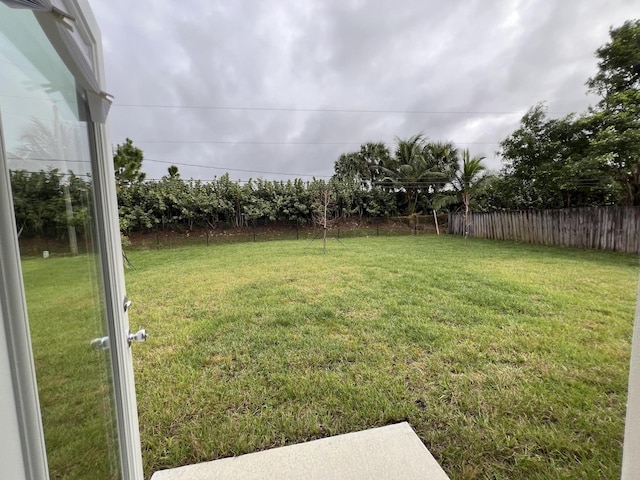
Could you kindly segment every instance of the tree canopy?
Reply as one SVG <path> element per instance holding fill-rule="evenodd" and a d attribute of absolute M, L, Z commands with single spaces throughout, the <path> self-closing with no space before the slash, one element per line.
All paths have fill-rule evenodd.
<path fill-rule="evenodd" d="M 392 167 L 392 158 L 386 145 L 382 142 L 368 142 L 361 145 L 359 151 L 346 153 L 341 155 L 334 165 L 334 178 L 339 181 L 346 182 L 353 182 L 361 184 L 363 188 L 370 189 L 384 177 L 383 171 Z"/>
<path fill-rule="evenodd" d="M 640 89 L 640 20 L 628 20 L 620 27 L 610 29 L 610 41 L 595 51 L 599 60 L 597 74 L 588 80 L 587 85 L 591 90 L 602 96 L 605 102 L 617 93 Z"/>
<path fill-rule="evenodd" d="M 564 208 L 568 207 L 619 204 L 640 205 L 640 21 L 626 21 L 622 26 L 610 30 L 610 41 L 597 50 L 598 68 L 596 75 L 587 81 L 588 90 L 601 96 L 598 104 L 580 115 L 573 114 L 560 119 L 548 119 L 544 105 L 538 105 L 530 109 L 521 121 L 520 127 L 501 143 L 500 153 L 505 163 L 501 180 L 494 184 L 494 201 L 504 208 Z"/>
<path fill-rule="evenodd" d="M 606 163 L 594 156 L 591 141 L 593 136 L 591 119 L 585 116 L 578 117 L 571 115 L 557 119 L 547 118 L 545 105 L 539 104 L 529 110 L 522 120 L 520 127 L 502 142 L 500 153 L 504 159 L 502 203 L 505 208 L 517 209 L 566 208 L 578 206 L 604 205 L 617 203 L 619 198 L 619 190 L 615 184 L 612 170 Z"/>
<path fill-rule="evenodd" d="M 589 89 L 603 96 L 596 107 L 591 110 L 590 119 L 594 133 L 592 141 L 592 155 L 611 168 L 614 177 L 621 189 L 623 203 L 630 205 L 640 205 L 640 21 L 626 21 L 622 26 L 610 30 L 610 41 L 595 52 L 599 60 L 597 74 L 587 82 Z"/>
<path fill-rule="evenodd" d="M 125 143 L 117 145 L 114 154 L 114 167 L 116 184 L 118 191 L 123 187 L 144 181 L 145 173 L 141 172 L 143 160 L 143 153 L 141 149 L 133 145 L 133 141 L 126 137 Z"/>

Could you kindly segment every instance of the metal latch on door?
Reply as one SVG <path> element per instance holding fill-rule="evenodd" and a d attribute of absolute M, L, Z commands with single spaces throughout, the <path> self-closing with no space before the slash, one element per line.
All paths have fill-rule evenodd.
<path fill-rule="evenodd" d="M 133 342 L 140 343 L 145 342 L 148 335 L 145 329 L 141 329 L 135 333 L 128 332 L 127 340 L 130 347 Z M 98 350 L 106 350 L 110 348 L 109 342 L 109 338 L 110 337 L 106 336 L 93 339 L 90 344 L 93 349 Z M 125 297 L 123 303 L 123 308 L 126 313 L 132 304 L 132 301 Z"/>
<path fill-rule="evenodd" d="M 139 343 L 145 342 L 147 336 L 148 336 L 145 329 L 142 329 L 134 333 L 129 332 L 127 337 L 129 346 L 134 342 Z M 125 296 L 123 304 L 124 311 L 127 312 L 132 304 L 132 301 Z"/>
<path fill-rule="evenodd" d="M 140 329 L 138 332 L 134 333 L 129 333 L 128 336 L 128 342 L 130 346 L 132 342 L 137 342 L 141 343 L 145 341 L 148 335 L 147 334 L 145 330 L 146 329 Z"/>

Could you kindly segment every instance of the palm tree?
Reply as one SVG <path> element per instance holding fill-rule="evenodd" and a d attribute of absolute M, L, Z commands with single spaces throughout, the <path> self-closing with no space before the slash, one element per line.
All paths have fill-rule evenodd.
<path fill-rule="evenodd" d="M 395 154 L 395 164 L 393 168 L 382 168 L 386 175 L 382 180 L 390 182 L 395 188 L 404 189 L 408 205 L 407 212 L 411 216 L 415 211 L 419 195 L 422 191 L 428 191 L 432 184 L 444 181 L 446 175 L 438 168 L 432 160 L 429 145 L 423 135 L 415 135 L 405 140 L 399 139 Z"/>
<path fill-rule="evenodd" d="M 180 178 L 180 174 L 176 165 L 172 165 L 166 170 L 168 170 L 168 174 L 170 179 L 178 179 Z"/>
<path fill-rule="evenodd" d="M 367 142 L 362 144 L 359 151 L 351 152 L 342 154 L 334 164 L 335 178 L 342 182 L 350 181 L 359 184 L 364 190 L 370 190 L 374 184 L 379 180 L 382 174 L 382 169 L 390 166 L 390 162 L 391 156 L 387 147 L 383 142 Z"/>
<path fill-rule="evenodd" d="M 338 180 L 342 182 L 352 181 L 358 183 L 364 187 L 369 179 L 367 167 L 358 152 L 342 153 L 338 160 L 334 163 L 335 177 Z"/>
<path fill-rule="evenodd" d="M 381 176 L 384 176 L 382 169 L 390 167 L 392 162 L 391 155 L 386 145 L 382 142 L 367 142 L 362 144 L 358 153 L 359 157 L 362 159 L 368 175 L 368 185 L 369 189 Z"/>
<path fill-rule="evenodd" d="M 456 146 L 451 142 L 429 142 L 425 147 L 428 152 L 434 169 L 442 173 L 446 178 L 447 183 L 453 180 L 460 160 L 460 153 Z M 445 186 L 445 182 L 439 181 L 433 185 L 434 192 L 440 190 Z"/>
<path fill-rule="evenodd" d="M 482 164 L 485 157 L 472 157 L 471 159 L 468 148 L 462 152 L 462 163 L 459 169 L 457 170 L 451 183 L 453 190 L 445 193 L 438 198 L 436 202 L 437 208 L 459 202 L 463 203 L 464 213 L 464 235 L 465 239 L 468 237 L 470 204 L 473 197 L 484 185 L 491 176 L 483 173 L 486 171 L 486 166 Z"/>

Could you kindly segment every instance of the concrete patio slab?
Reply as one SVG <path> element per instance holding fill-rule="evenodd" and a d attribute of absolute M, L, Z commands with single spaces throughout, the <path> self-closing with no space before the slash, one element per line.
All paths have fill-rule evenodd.
<path fill-rule="evenodd" d="M 250 454 L 156 472 L 150 480 L 259 480 L 268 479 L 289 480 L 361 480 L 368 479 L 403 480 L 448 480 L 448 477 L 409 425 L 405 422 L 398 424 L 336 436 Z"/>

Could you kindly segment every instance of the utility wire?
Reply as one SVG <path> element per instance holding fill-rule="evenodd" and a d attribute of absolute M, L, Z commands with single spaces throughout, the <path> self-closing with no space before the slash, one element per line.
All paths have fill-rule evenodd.
<path fill-rule="evenodd" d="M 466 111 L 444 110 L 409 110 L 365 109 L 339 108 L 310 108 L 288 107 L 267 107 L 249 106 L 183 105 L 157 104 L 126 104 L 114 103 L 111 108 L 142 108 L 165 109 L 183 109 L 206 110 L 235 111 L 265 111 L 288 112 L 332 113 L 360 113 L 383 114 L 413 114 L 436 115 L 523 115 L 523 111 Z M 550 114 L 563 114 L 560 112 L 547 112 Z"/>
<path fill-rule="evenodd" d="M 332 175 L 318 175 L 297 173 L 283 172 L 265 171 L 231 168 L 225 167 L 195 164 L 182 162 L 176 162 L 153 159 L 145 157 L 145 161 L 164 164 L 200 168 L 236 172 L 276 175 L 292 176 L 297 178 L 304 177 L 327 178 L 332 178 Z M 566 184 L 578 186 L 596 186 L 609 183 L 606 178 L 601 178 L 595 177 L 593 178 L 582 178 L 565 180 Z M 411 187 L 416 188 L 426 187 L 434 185 L 445 185 L 451 182 L 445 181 L 435 180 L 437 181 L 420 181 L 411 183 Z M 392 182 L 376 181 L 375 184 L 382 185 L 386 185 Z"/>
<path fill-rule="evenodd" d="M 171 165 L 192 167 L 210 169 L 239 172 L 264 174 L 281 175 L 300 177 L 332 178 L 331 176 L 323 175 L 317 175 L 297 173 L 276 172 L 268 171 L 263 171 L 242 169 L 205 165 L 166 161 L 153 159 L 144 157 L 144 160 L 156 163 L 169 164 Z"/>
<path fill-rule="evenodd" d="M 298 177 L 332 178 L 332 175 L 320 175 L 297 173 L 266 171 L 253 170 L 224 167 L 178 162 L 167 161 L 148 158 L 144 158 L 145 161 L 164 164 L 217 170 L 259 174 L 280 175 Z M 596 178 L 581 178 L 564 180 L 566 184 L 574 186 L 596 186 L 611 183 L 605 178 Z M 422 188 L 435 185 L 445 185 L 451 183 L 447 181 L 434 180 L 436 181 L 420 181 L 402 185 L 412 188 Z M 88 160 L 74 160 L 50 158 L 29 158 L 26 160 L 37 160 L 49 162 L 59 162 L 88 163 Z M 380 185 L 387 185 L 392 182 L 376 181 L 375 184 Z M 91 176 L 87 174 L 74 174 L 77 176 Z M 61 172 L 59 173 L 63 175 L 68 175 Z M 181 179 L 183 182 L 188 180 Z M 9 160 L 18 160 L 9 158 Z M 35 173 L 29 171 L 27 173 Z"/>
<path fill-rule="evenodd" d="M 315 146 L 320 145 L 361 145 L 366 142 L 323 142 L 301 141 L 236 141 L 214 140 L 207 141 L 175 140 L 136 140 L 136 143 L 171 144 L 211 144 L 234 145 L 311 145 Z M 467 145 L 499 145 L 501 142 L 453 142 L 454 144 Z"/>

